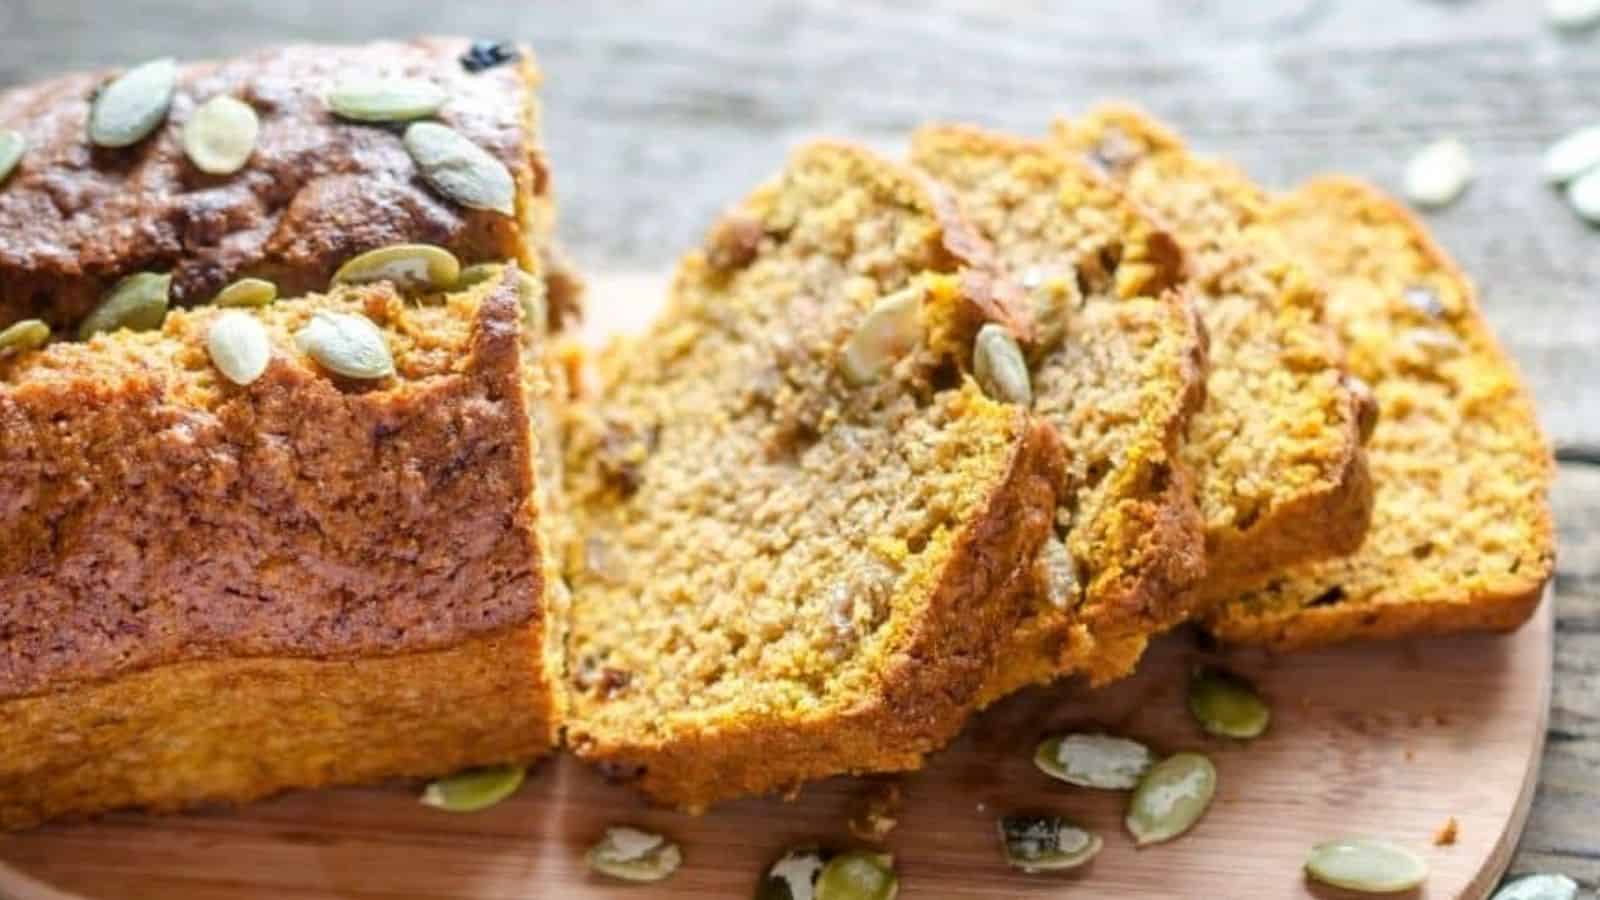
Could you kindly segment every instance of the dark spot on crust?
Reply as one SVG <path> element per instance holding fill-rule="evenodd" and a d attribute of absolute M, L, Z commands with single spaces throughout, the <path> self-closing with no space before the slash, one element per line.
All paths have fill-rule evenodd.
<path fill-rule="evenodd" d="M 714 269 L 726 272 L 741 269 L 750 264 L 755 258 L 765 234 L 762 224 L 757 220 L 745 214 L 734 212 L 726 215 L 713 226 L 706 238 L 706 260 Z"/>
<path fill-rule="evenodd" d="M 603 779 L 612 784 L 622 784 L 636 780 L 645 774 L 647 767 L 642 764 L 619 760 L 604 760 L 596 763 L 596 769 Z"/>
<path fill-rule="evenodd" d="M 512 42 L 503 41 L 475 40 L 460 58 L 461 65 L 467 72 L 476 73 L 516 60 L 520 57 L 520 52 Z"/>
<path fill-rule="evenodd" d="M 607 666 L 601 670 L 598 682 L 599 692 L 604 699 L 608 699 L 627 688 L 632 678 L 631 672 Z"/>
<path fill-rule="evenodd" d="M 1311 607 L 1328 606 L 1336 604 L 1344 599 L 1346 595 L 1345 589 L 1341 586 L 1334 586 L 1316 597 L 1307 605 Z"/>

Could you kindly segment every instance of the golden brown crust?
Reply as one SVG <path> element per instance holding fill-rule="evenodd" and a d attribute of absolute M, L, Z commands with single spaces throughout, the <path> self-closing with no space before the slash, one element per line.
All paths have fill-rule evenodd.
<path fill-rule="evenodd" d="M 540 651 L 537 629 L 519 628 L 466 640 L 448 648 L 406 655 L 333 660 L 268 657 L 182 662 L 68 690 L 0 702 L 0 829 L 23 828 L 66 815 L 84 816 L 132 806 L 161 813 L 201 804 L 246 802 L 291 788 L 366 783 L 394 777 L 425 777 L 446 774 L 471 765 L 528 761 L 549 751 L 556 738 L 549 686 L 534 662 Z"/>
<path fill-rule="evenodd" d="M 719 799 L 783 790 L 813 779 L 839 774 L 919 769 L 923 755 L 942 746 L 961 729 L 990 670 L 996 648 L 1014 626 L 1022 600 L 1014 574 L 1020 560 L 1029 558 L 1048 532 L 1063 451 L 1054 430 L 1017 413 L 1017 429 L 1023 433 L 1003 478 L 994 488 L 982 513 L 965 528 L 921 617 L 886 653 L 872 692 L 843 713 L 794 721 L 763 721 L 758 728 L 739 721 L 716 722 L 662 744 L 610 747 L 577 732 L 574 751 L 618 779 L 634 781 L 657 801 L 697 813 Z"/>
<path fill-rule="evenodd" d="M 1370 454 L 1377 490 L 1373 530 L 1361 549 L 1349 557 L 1292 568 L 1217 611 L 1206 626 L 1224 640 L 1293 650 L 1361 638 L 1388 639 L 1427 634 L 1515 628 L 1534 612 L 1554 565 L 1555 535 L 1547 494 L 1554 467 L 1529 397 L 1509 359 L 1478 310 L 1471 284 L 1408 209 L 1361 181 L 1329 176 L 1308 183 L 1275 203 L 1268 213 L 1297 243 L 1304 260 L 1330 278 L 1333 319 L 1349 342 L 1353 372 L 1371 385 L 1383 409 L 1373 434 Z M 1415 290 L 1425 295 L 1419 304 L 1407 296 Z"/>

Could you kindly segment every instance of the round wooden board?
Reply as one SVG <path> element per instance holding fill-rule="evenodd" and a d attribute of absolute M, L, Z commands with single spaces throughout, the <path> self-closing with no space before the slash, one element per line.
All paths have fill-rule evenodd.
<path fill-rule="evenodd" d="M 1506 866 L 1531 803 L 1544 739 L 1552 672 L 1552 615 L 1548 599 L 1532 622 L 1514 634 L 1346 647 L 1281 658 L 1246 650 L 1226 654 L 1227 665 L 1254 678 L 1272 702 L 1275 718 L 1266 736 L 1247 744 L 1205 737 L 1181 702 L 1188 668 L 1209 655 L 1186 633 L 1159 641 L 1133 678 L 1093 694 L 1071 684 L 1012 697 L 977 718 L 955 744 L 932 759 L 926 770 L 902 777 L 905 807 L 887 843 L 898 859 L 904 900 L 1047 897 L 1062 895 L 1245 900 L 1345 896 L 1305 884 L 1300 865 L 1311 844 L 1354 832 L 1398 840 L 1420 851 L 1433 869 L 1425 888 L 1407 897 L 1432 899 L 1485 897 Z M 488 811 L 462 817 L 421 807 L 407 786 L 296 793 L 247 807 L 160 818 L 129 814 L 0 837 L 0 895 L 11 900 L 241 900 L 278 896 L 304 900 L 481 900 L 750 897 L 757 874 L 782 848 L 797 843 L 854 844 L 844 824 L 869 784 L 844 777 L 807 787 L 793 802 L 767 798 L 730 803 L 698 819 L 651 808 L 630 789 L 610 785 L 567 757 L 541 762 L 517 797 Z M 1146 740 L 1160 750 L 1197 749 L 1212 755 L 1221 773 L 1217 801 L 1194 832 L 1172 843 L 1136 851 L 1120 826 L 1125 795 L 1079 790 L 1048 779 L 1031 766 L 1031 750 L 1044 734 L 1093 726 Z M 1090 867 L 1068 876 L 1029 876 L 1008 870 L 1000 859 L 994 822 L 999 813 L 1028 810 L 1065 812 L 1106 837 L 1105 849 Z M 683 845 L 687 863 L 671 880 L 648 889 L 606 882 L 586 873 L 581 854 L 608 824 L 630 823 L 670 834 Z M 624 329 L 643 321 L 659 288 L 648 279 L 613 279 L 598 291 L 611 315 L 593 317 Z M 1456 842 L 1436 847 L 1435 834 L 1454 818 Z"/>

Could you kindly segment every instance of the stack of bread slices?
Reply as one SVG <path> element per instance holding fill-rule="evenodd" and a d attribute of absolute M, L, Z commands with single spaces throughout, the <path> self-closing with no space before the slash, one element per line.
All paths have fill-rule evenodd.
<path fill-rule="evenodd" d="M 1191 621 L 1225 641 L 1294 649 L 1348 640 L 1515 628 L 1533 612 L 1553 565 L 1549 454 L 1527 393 L 1481 317 L 1470 284 L 1407 212 L 1369 186 L 1332 177 L 1274 195 L 1228 165 L 1198 157 L 1139 111 L 1106 106 L 1034 140 L 944 124 L 918 130 L 903 161 L 840 143 L 813 143 L 723 216 L 677 267 L 660 314 L 643 330 L 591 352 L 575 346 L 576 279 L 557 264 L 530 52 L 512 45 L 433 40 L 355 48 L 296 48 L 178 70 L 156 123 L 127 147 L 91 146 L 96 105 L 120 73 L 76 76 L 0 94 L 0 122 L 25 150 L 0 180 L 0 738 L 0 826 L 130 806 L 154 809 L 531 759 L 561 745 L 665 803 L 691 810 L 836 774 L 909 770 L 959 732 L 971 712 L 1023 687 L 1078 675 L 1097 686 L 1129 674 L 1153 637 Z M 201 171 L 184 135 L 201 104 L 221 94 L 250 105 L 261 119 L 253 157 L 229 175 Z M 323 98 L 352 73 L 396 91 L 370 91 L 356 116 Z M 220 310 L 239 279 L 269 282 L 292 299 Z M 232 330 L 260 332 L 260 369 L 241 379 Z M 417 149 L 416 119 L 456 137 Z M 481 202 L 505 174 L 504 204 Z"/>

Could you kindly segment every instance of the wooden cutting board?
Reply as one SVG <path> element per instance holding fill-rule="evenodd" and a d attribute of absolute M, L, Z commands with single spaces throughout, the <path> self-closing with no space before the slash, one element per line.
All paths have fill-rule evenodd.
<path fill-rule="evenodd" d="M 1533 621 L 1515 634 L 1348 647 L 1286 657 L 1236 650 L 1219 660 L 1256 680 L 1275 710 L 1272 728 L 1248 744 L 1206 737 L 1182 705 L 1187 672 L 1196 661 L 1219 659 L 1184 632 L 1159 641 L 1135 677 L 1096 693 L 1071 684 L 1014 696 L 982 715 L 923 771 L 900 778 L 905 807 L 887 843 L 900 864 L 903 900 L 967 900 L 1063 896 L 1240 900 L 1348 896 L 1306 884 L 1300 866 L 1310 845 L 1345 833 L 1381 836 L 1412 846 L 1428 860 L 1433 875 L 1411 898 L 1482 898 L 1494 886 L 1509 860 L 1532 799 L 1545 732 L 1552 672 L 1552 616 L 1548 600 Z M 807 787 L 792 803 L 770 798 L 734 802 L 696 819 L 652 808 L 626 787 L 611 786 L 569 758 L 541 762 L 516 798 L 482 813 L 456 816 L 419 806 L 412 786 L 297 793 L 235 811 L 215 810 L 162 819 L 124 813 L 85 825 L 50 827 L 0 838 L 0 896 L 12 900 L 334 900 L 485 900 L 750 897 L 759 872 L 786 847 L 801 842 L 854 846 L 845 823 L 869 785 L 844 777 Z M 1120 826 L 1126 795 L 1076 789 L 1044 777 L 1030 764 L 1033 747 L 1046 734 L 1091 726 L 1143 739 L 1162 751 L 1199 750 L 1212 755 L 1221 774 L 1216 803 L 1193 832 L 1173 843 L 1136 851 Z M 1105 850 L 1088 868 L 1066 876 L 1028 876 L 1008 870 L 1000 858 L 994 819 L 1011 811 L 1059 811 L 1106 836 Z M 687 862 L 671 880 L 647 889 L 607 882 L 586 873 L 581 856 L 606 825 L 626 823 L 666 833 L 681 842 Z M 626 330 L 647 319 L 660 290 L 654 279 L 618 277 L 601 283 L 602 323 Z M 1454 844 L 1436 847 L 1435 836 L 1453 818 L 1457 826 Z"/>

